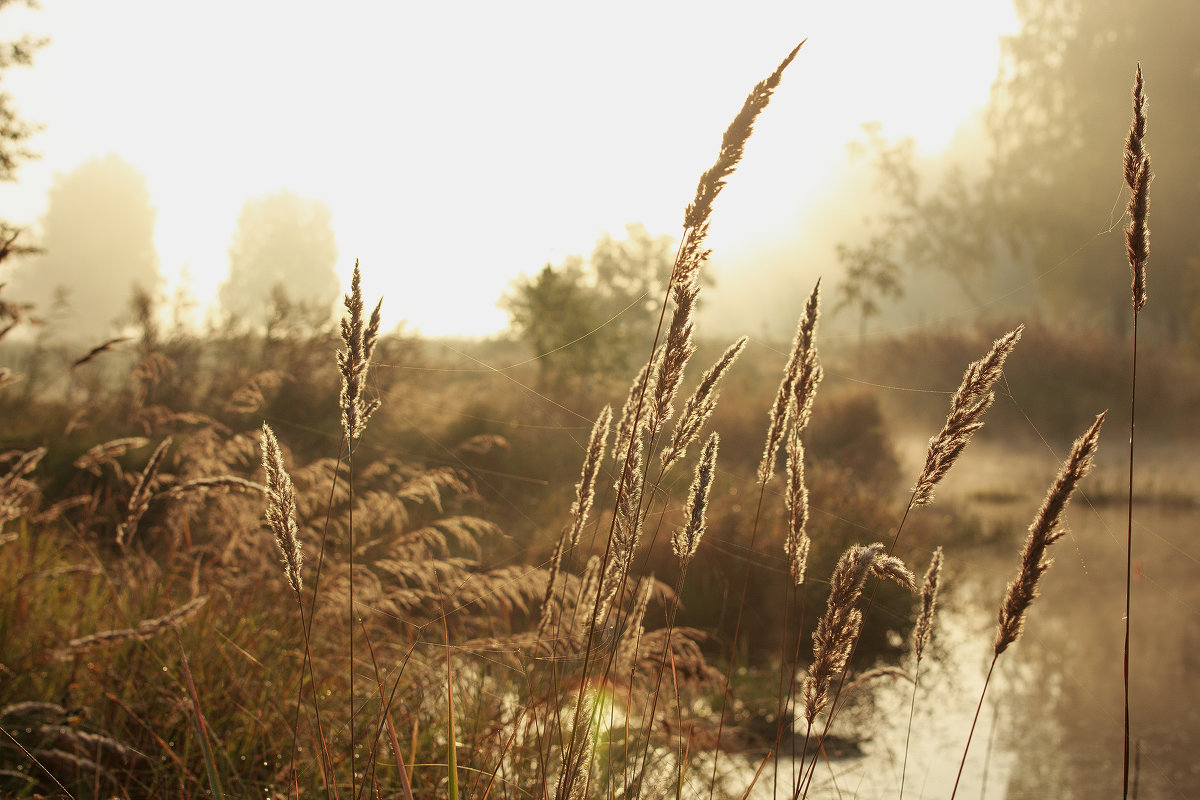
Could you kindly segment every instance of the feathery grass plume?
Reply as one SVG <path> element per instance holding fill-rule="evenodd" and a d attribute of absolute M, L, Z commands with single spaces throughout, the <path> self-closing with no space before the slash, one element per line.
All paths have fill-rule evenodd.
<path fill-rule="evenodd" d="M 787 463 L 788 489 L 785 495 L 785 502 L 789 523 L 784 549 L 789 563 L 789 570 L 796 587 L 804 584 L 811 540 L 806 531 L 809 514 L 809 498 L 804 476 L 804 450 L 798 428 L 794 425 L 789 431 L 786 447 L 787 451 Z"/>
<path fill-rule="evenodd" d="M 21 454 L 7 474 L 0 478 L 0 525 L 20 516 L 24 510 L 26 497 L 37 489 L 32 483 L 25 480 L 24 476 L 34 469 L 47 452 L 46 447 L 39 447 Z"/>
<path fill-rule="evenodd" d="M 931 639 L 933 623 L 939 586 L 940 574 L 943 563 L 943 549 L 939 546 L 935 550 L 921 587 L 922 607 L 914 627 L 913 638 L 914 651 L 917 662 L 921 660 L 924 651 Z"/>
<path fill-rule="evenodd" d="M 605 405 L 593 426 L 590 436 L 588 446 L 579 481 L 576 486 L 576 498 L 571 507 L 572 524 L 570 539 L 570 549 L 578 546 L 582 532 L 594 500 L 595 482 L 599 466 L 603 460 L 612 417 L 611 406 Z"/>
<path fill-rule="evenodd" d="M 648 427 L 651 440 L 655 440 L 665 424 L 673 414 L 673 401 L 683 378 L 685 368 L 696 348 L 693 338 L 695 324 L 694 313 L 699 290 L 699 284 L 694 282 L 684 285 L 674 285 L 670 291 L 675 305 L 660 364 L 658 368 L 649 411 Z"/>
<path fill-rule="evenodd" d="M 821 368 L 816 361 L 815 342 L 816 325 L 819 315 L 819 278 L 806 303 L 805 311 L 798 323 L 791 351 L 773 404 L 769 410 L 769 425 L 763 456 L 758 469 L 757 478 L 760 485 L 765 485 L 774 474 L 776 456 L 789 414 L 794 404 L 801 432 L 807 423 L 815 388 L 821 377 Z M 802 398 L 797 385 L 803 375 L 807 388 Z"/>
<path fill-rule="evenodd" d="M 625 630 L 618 643 L 613 665 L 621 671 L 627 671 L 633 668 L 636 662 L 639 648 L 644 632 L 644 618 L 654 587 L 654 577 L 652 573 L 649 577 L 641 579 L 635 595 L 636 599 L 625 624 Z"/>
<path fill-rule="evenodd" d="M 695 282 L 699 270 L 710 253 L 702 248 L 708 233 L 713 203 L 742 159 L 745 145 L 752 133 L 756 119 L 770 101 L 773 92 L 778 86 L 784 72 L 805 42 L 801 43 L 789 53 L 772 74 L 755 86 L 748 95 L 741 110 L 724 133 L 719 154 L 714 164 L 700 178 L 694 199 L 685 209 L 684 226 L 686 231 L 673 272 L 672 281 L 673 285 L 687 285 Z"/>
<path fill-rule="evenodd" d="M 642 366 L 631 384 L 618 422 L 613 452 L 616 459 L 621 462 L 626 456 L 634 430 L 638 407 L 643 385 L 647 393 L 652 395 L 657 382 L 658 370 L 663 353 L 661 347 L 653 358 Z M 636 421 L 639 432 L 645 428 L 646 420 L 644 415 Z M 614 488 L 619 488 L 620 479 L 618 470 L 618 478 L 614 483 Z"/>
<path fill-rule="evenodd" d="M 1143 142 L 1146 126 L 1144 86 L 1139 62 L 1137 67 L 1133 92 L 1133 117 L 1127 139 L 1124 156 L 1124 177 L 1130 193 L 1127 212 L 1130 220 L 1126 230 L 1126 251 L 1132 274 L 1133 342 L 1130 413 L 1129 466 L 1127 514 L 1126 604 L 1124 619 L 1123 672 L 1124 713 L 1123 728 L 1123 798 L 1128 797 L 1130 772 L 1130 705 L 1129 701 L 1132 585 L 1134 468 L 1138 337 L 1138 317 L 1147 300 L 1146 268 L 1149 252 L 1149 231 L 1147 226 L 1149 185 L 1152 179 L 1149 156 L 1145 151 Z"/>
<path fill-rule="evenodd" d="M 140 621 L 136 628 L 103 631 L 70 640 L 67 644 L 54 652 L 60 659 L 96 648 L 131 640 L 146 640 L 166 631 L 184 624 L 193 619 L 208 600 L 208 595 L 195 597 L 187 603 L 159 617 Z"/>
<path fill-rule="evenodd" d="M 271 528 L 284 565 L 287 579 L 292 589 L 299 595 L 302 585 L 301 571 L 302 555 L 296 518 L 296 499 L 294 486 L 286 470 L 281 449 L 273 430 L 264 422 L 261 439 L 263 465 L 267 480 L 267 502 L 265 514 L 268 524 Z"/>
<path fill-rule="evenodd" d="M 581 635 L 586 633 L 591 610 L 596 604 L 598 594 L 601 588 L 601 576 L 600 572 L 601 560 L 599 556 L 593 555 L 589 559 L 580 578 L 579 588 L 575 606 L 576 610 L 585 612 L 575 614 L 575 632 Z M 603 614 L 604 608 L 599 613 Z"/>
<path fill-rule="evenodd" d="M 719 443 L 719 436 L 715 431 L 709 437 L 703 449 L 689 493 L 685 508 L 686 524 L 676 531 L 672 539 L 673 552 L 680 559 L 682 571 L 686 569 L 695 555 L 700 541 L 706 530 L 706 512 L 711 485 L 715 472 L 715 464 Z"/>
<path fill-rule="evenodd" d="M 557 542 L 550 562 L 548 579 L 543 597 L 541 609 L 536 635 L 539 641 L 544 641 L 555 618 L 554 594 L 560 577 L 562 560 L 570 528 L 564 527 Z"/>
<path fill-rule="evenodd" d="M 1146 281 L 1146 263 L 1149 252 L 1149 231 L 1146 223 L 1148 211 L 1148 190 L 1152 177 L 1149 155 L 1145 152 L 1144 141 L 1146 126 L 1144 84 L 1139 62 L 1137 67 L 1133 92 L 1133 117 L 1127 138 L 1124 154 L 1124 179 L 1130 191 L 1128 210 L 1130 221 L 1125 231 L 1127 255 L 1132 273 L 1132 297 L 1135 312 L 1140 312 L 1147 300 Z"/>
<path fill-rule="evenodd" d="M 793 401 L 787 410 L 798 435 L 802 434 L 811 419 L 811 411 L 817 388 L 823 377 L 823 369 L 819 363 L 816 344 L 816 328 L 820 313 L 819 306 L 819 279 L 806 303 L 804 320 L 806 324 L 801 324 L 799 333 L 802 339 L 795 378 L 792 384 Z"/>
<path fill-rule="evenodd" d="M 1022 553 L 1022 566 L 1017 576 L 1009 585 L 998 616 L 999 625 L 994 647 L 995 654 L 999 655 L 1021 635 L 1027 609 L 1037 595 L 1037 584 L 1053 560 L 1046 557 L 1046 549 L 1069 532 L 1061 527 L 1062 516 L 1078 483 L 1091 470 L 1105 413 L 1101 413 L 1090 427 L 1076 442 L 1030 527 Z"/>
<path fill-rule="evenodd" d="M 39 447 L 21 454 L 5 476 L 0 479 L 0 495 L 8 492 L 23 479 L 25 475 L 34 469 L 47 452 L 46 447 Z"/>
<path fill-rule="evenodd" d="M 612 537 L 611 554 L 602 582 L 600 595 L 601 601 L 596 610 L 596 622 L 602 620 L 608 608 L 632 566 L 636 549 L 640 540 L 644 518 L 640 510 L 644 472 L 642 463 L 645 446 L 645 431 L 638 431 L 632 441 L 627 466 L 621 469 L 617 484 L 617 504 Z"/>
<path fill-rule="evenodd" d="M 173 437 L 166 437 L 153 452 L 144 469 L 138 478 L 130 497 L 126 519 L 117 526 L 116 538 L 117 544 L 123 548 L 131 541 L 139 523 L 146 510 L 153 495 L 152 488 Z"/>
<path fill-rule="evenodd" d="M 578 546 L 586 521 L 594 500 L 595 482 L 599 466 L 602 462 L 612 417 L 611 406 L 605 405 L 593 426 L 579 481 L 576 486 L 576 499 L 571 507 L 572 523 L 568 528 L 564 528 L 553 554 L 537 632 L 540 640 L 547 633 L 553 617 L 552 601 L 560 574 L 562 558 L 567 550 L 573 550 Z"/>
<path fill-rule="evenodd" d="M 72 371 L 94 360 L 103 354 L 111 350 L 117 345 L 130 340 L 130 337 L 119 337 L 112 338 L 93 348 L 83 356 L 73 361 L 70 367 Z"/>
<path fill-rule="evenodd" d="M 813 634 L 814 658 L 803 688 L 806 719 L 810 727 L 827 702 L 829 689 L 833 676 L 845 669 L 862 624 L 862 614 L 854 605 L 861 595 L 865 579 L 871 574 L 891 579 L 912 591 L 916 590 L 914 578 L 900 559 L 887 555 L 887 547 L 880 542 L 867 546 L 855 545 L 843 553 L 832 575 L 827 610 Z"/>
<path fill-rule="evenodd" d="M 176 485 L 158 495 L 171 499 L 177 499 L 191 493 L 204 493 L 212 491 L 240 491 L 259 494 L 266 494 L 268 489 L 264 485 L 233 475 L 213 476 L 192 479 Z"/>
<path fill-rule="evenodd" d="M 1020 339 L 1024 325 L 1019 326 L 995 341 L 991 349 L 983 358 L 970 364 L 966 370 L 961 384 L 952 397 L 950 412 L 942 430 L 930 439 L 925 466 L 915 486 L 910 508 L 932 503 L 934 486 L 942 479 L 965 448 L 975 431 L 982 427 L 984 415 L 994 402 L 992 388 L 1002 375 L 1004 364 Z"/>
<path fill-rule="evenodd" d="M 686 402 L 682 413 L 673 431 L 670 443 L 662 450 L 661 457 L 664 472 L 684 456 L 688 447 L 697 438 L 701 428 L 714 411 L 717 401 L 717 387 L 722 377 L 745 347 L 748 338 L 743 336 L 727 349 L 716 363 L 705 373 L 696 389 Z"/>
<path fill-rule="evenodd" d="M 76 468 L 87 471 L 98 477 L 101 475 L 101 467 L 105 464 L 111 464 L 120 476 L 122 473 L 120 465 L 114 460 L 124 455 L 130 450 L 140 448 L 149 443 L 149 439 L 142 437 L 126 437 L 112 440 L 94 446 L 76 459 L 73 464 Z"/>
<path fill-rule="evenodd" d="M 379 399 L 367 402 L 362 398 L 366 377 L 377 339 L 380 322 L 381 300 L 377 304 L 368 322 L 364 324 L 360 269 L 356 259 L 350 291 L 343 299 L 348 316 L 341 319 L 341 333 L 346 349 L 337 353 L 337 363 L 343 379 L 340 400 L 343 428 L 349 442 L 360 437 L 370 416 L 380 405 Z"/>

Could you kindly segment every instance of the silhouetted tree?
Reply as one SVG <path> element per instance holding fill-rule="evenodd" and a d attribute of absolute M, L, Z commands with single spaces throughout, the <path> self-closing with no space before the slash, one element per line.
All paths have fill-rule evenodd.
<path fill-rule="evenodd" d="M 902 269 L 892 256 L 890 237 L 877 235 L 870 238 L 867 244 L 850 246 L 840 242 L 836 248 L 838 261 L 845 269 L 842 280 L 837 287 L 837 302 L 834 308 L 835 313 L 849 307 L 858 312 L 859 320 L 859 358 L 861 366 L 865 346 L 867 323 L 870 317 L 878 315 L 881 310 L 881 303 L 886 299 L 900 299 L 904 293 L 901 281 Z"/>
<path fill-rule="evenodd" d="M 56 324 L 63 330 L 82 337 L 97 338 L 107 334 L 115 319 L 126 313 L 135 287 L 153 294 L 160 284 L 159 262 L 154 243 L 155 213 L 144 178 L 133 166 L 114 155 L 89 160 L 71 172 L 57 177 L 50 191 L 48 209 L 41 223 L 41 254 L 22 260 L 14 275 L 13 296 L 32 302 L 41 314 L 61 303 L 65 311 Z"/>
<path fill-rule="evenodd" d="M 341 287 L 335 269 L 338 254 L 329 208 L 321 201 L 284 191 L 248 200 L 241 211 L 230 249 L 230 275 L 220 288 L 219 297 L 223 311 L 230 316 L 250 322 L 255 326 L 266 325 L 272 317 L 277 300 L 310 307 L 314 316 L 323 321 L 332 317 Z"/>
<path fill-rule="evenodd" d="M 641 224 L 626 225 L 626 240 L 617 240 L 607 235 L 600 239 L 588 260 L 573 255 L 557 267 L 547 264 L 535 277 L 520 277 L 500 303 L 509 313 L 512 327 L 541 361 L 543 382 L 560 384 L 572 378 L 619 374 L 631 368 L 636 360 L 645 358 L 651 342 L 674 259 L 675 243 L 670 236 L 653 237 Z"/>

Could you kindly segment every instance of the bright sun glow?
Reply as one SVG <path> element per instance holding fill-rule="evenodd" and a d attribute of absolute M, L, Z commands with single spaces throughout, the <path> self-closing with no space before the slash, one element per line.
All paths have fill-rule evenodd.
<path fill-rule="evenodd" d="M 746 163 L 718 205 L 711 242 L 717 258 L 734 271 L 751 246 L 782 237 L 839 175 L 847 141 L 858 136 L 860 123 L 879 119 L 890 136 L 912 135 L 926 153 L 944 148 L 962 122 L 984 104 L 996 70 L 1000 36 L 1016 29 L 1011 0 L 887 2 L 604 3 L 329 3 L 225 0 L 196 5 L 135 0 L 77 1 L 6 11 L 8 22 L 53 39 L 28 70 L 9 70 L 5 82 L 23 116 L 46 126 L 32 144 L 43 158 L 20 169 L 18 184 L 0 187 L 0 217 L 31 225 L 43 213 L 52 178 L 93 156 L 114 151 L 145 173 L 158 214 L 157 241 L 163 272 L 176 283 L 186 267 L 195 295 L 208 302 L 228 272 L 227 250 L 238 212 L 247 198 L 287 188 L 325 201 L 333 211 L 343 278 L 360 258 L 369 295 L 384 294 L 389 324 L 404 320 L 426 334 L 483 334 L 505 327 L 505 315 L 494 304 L 515 276 L 572 253 L 587 253 L 603 231 L 619 234 L 625 222 L 644 221 L 652 233 L 676 233 L 697 177 L 715 158 L 720 135 L 750 89 L 801 39 L 809 38 L 750 142 Z"/>

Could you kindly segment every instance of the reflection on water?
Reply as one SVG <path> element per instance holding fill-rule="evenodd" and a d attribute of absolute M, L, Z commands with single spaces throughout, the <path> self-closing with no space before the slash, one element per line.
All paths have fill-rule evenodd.
<path fill-rule="evenodd" d="M 1033 604 L 1024 636 L 1000 658 L 974 738 L 957 797 L 986 800 L 1121 797 L 1123 709 L 1122 673 L 1126 512 L 1123 504 L 1094 504 L 1078 497 L 1067 516 L 1073 533 L 1056 546 L 1055 563 L 1042 582 L 1042 596 Z M 1200 761 L 1195 755 L 1200 733 L 1200 508 L 1174 499 L 1172 503 L 1136 507 L 1131 675 L 1132 735 L 1140 749 L 1137 791 L 1139 799 L 1200 797 Z M 934 657 L 924 660 L 910 744 L 904 798 L 949 798 L 992 651 L 996 612 L 1006 583 L 1018 567 L 1018 535 L 1009 547 L 946 549 L 945 602 L 938 617 Z M 854 698 L 836 724 L 834 733 L 866 736 L 862 756 L 819 765 L 809 798 L 894 798 L 899 795 L 912 683 L 885 677 Z M 781 758 L 777 785 L 769 765 L 754 790 L 754 798 L 784 797 L 793 765 Z M 989 509 L 995 519 L 1009 518 L 1019 532 L 1038 505 L 1024 500 Z"/>

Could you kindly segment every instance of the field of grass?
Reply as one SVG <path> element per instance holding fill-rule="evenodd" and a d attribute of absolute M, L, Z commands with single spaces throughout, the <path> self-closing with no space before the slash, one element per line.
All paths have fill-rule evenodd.
<path fill-rule="evenodd" d="M 508 369 L 503 344 L 440 345 L 381 335 L 356 271 L 339 331 L 293 326 L 207 339 L 162 335 L 146 320 L 141 339 L 79 354 L 36 343 L 5 351 L 18 381 L 0 387 L 5 446 L 0 470 L 0 795 L 63 797 L 200 797 L 607 798 L 824 796 L 836 760 L 862 743 L 835 723 L 855 692 L 881 676 L 902 679 L 914 719 L 928 717 L 923 676 L 941 660 L 936 599 L 943 551 L 950 579 L 971 571 L 958 555 L 1011 550 L 1024 533 L 990 527 L 971 504 L 1022 503 L 1029 533 L 992 605 L 999 622 L 976 643 L 992 666 L 971 694 L 984 709 L 987 687 L 1020 647 L 1028 613 L 1064 530 L 1065 507 L 1090 470 L 1098 441 L 1124 443 L 1132 385 L 1139 387 L 1138 427 L 1163 439 L 1197 427 L 1197 364 L 1176 353 L 1149 351 L 1131 384 L 1128 342 L 1069 334 L 1045 324 L 987 323 L 987 331 L 927 332 L 877 343 L 858 367 L 819 352 L 820 287 L 814 288 L 790 346 L 705 341 L 693 318 L 703 279 L 709 217 L 795 51 L 748 96 L 690 204 L 662 319 L 640 374 L 554 398 L 533 390 L 536 362 Z M 1059 474 L 998 474 L 942 503 L 941 485 L 982 427 L 995 443 L 1058 451 Z M 962 730 L 959 744 L 937 756 L 954 784 L 927 786 L 907 774 L 908 738 L 886 796 L 954 796 L 959 762 L 991 746 Z M 1129 255 L 1134 276 L 1144 275 L 1147 162 L 1131 132 Z M 1122 766 L 1129 725 L 1122 723 L 1099 782 L 1111 797 L 1139 777 Z M 1105 474 L 1105 496 L 1135 512 L 1132 483 Z M 1093 658 L 1120 665 L 1130 651 L 1118 638 Z M 1103 592 L 1123 597 L 1132 557 Z M 1185 484 L 1164 492 L 1183 505 L 1196 501 Z M 1009 796 L 1036 796 L 1040 785 L 1024 779 Z M 1027 499 L 1030 481 L 1047 491 L 1041 507 Z"/>

